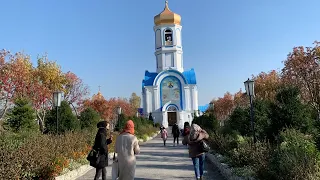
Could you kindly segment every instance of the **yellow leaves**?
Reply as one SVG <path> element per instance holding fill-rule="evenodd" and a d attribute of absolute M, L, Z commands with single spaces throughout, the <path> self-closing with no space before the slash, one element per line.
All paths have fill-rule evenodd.
<path fill-rule="evenodd" d="M 47 87 L 52 91 L 62 90 L 63 88 L 63 83 L 64 85 L 67 81 L 65 76 L 60 67 L 56 62 L 50 61 L 48 60 L 47 56 L 43 56 L 43 57 L 38 58 L 38 65 L 36 71 L 37 78 L 39 78 L 40 82 Z"/>

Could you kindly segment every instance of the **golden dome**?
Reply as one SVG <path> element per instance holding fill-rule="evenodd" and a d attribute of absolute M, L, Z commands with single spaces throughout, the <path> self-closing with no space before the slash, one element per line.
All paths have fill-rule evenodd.
<path fill-rule="evenodd" d="M 99 92 L 97 94 L 93 95 L 92 100 L 99 100 L 104 99 L 103 95 L 101 93 L 99 89 Z"/>
<path fill-rule="evenodd" d="M 180 25 L 181 21 L 181 16 L 177 14 L 172 12 L 169 8 L 168 5 L 168 1 L 165 2 L 165 7 L 163 11 L 159 14 L 154 17 L 154 21 L 155 25 L 171 24 L 175 24 Z"/>

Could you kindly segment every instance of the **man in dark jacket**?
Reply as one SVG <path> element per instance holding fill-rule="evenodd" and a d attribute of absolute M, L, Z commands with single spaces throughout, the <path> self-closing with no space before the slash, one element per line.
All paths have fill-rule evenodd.
<path fill-rule="evenodd" d="M 175 123 L 172 128 L 172 134 L 174 138 L 174 139 L 173 143 L 175 147 L 175 142 L 177 139 L 177 145 L 179 145 L 179 139 L 180 131 L 178 126 L 177 123 Z"/>
<path fill-rule="evenodd" d="M 106 173 L 106 168 L 108 165 L 108 149 L 107 145 L 111 143 L 112 143 L 112 135 L 108 140 L 107 137 L 107 131 L 109 128 L 109 123 L 105 121 L 102 121 L 97 124 L 97 128 L 99 128 L 95 138 L 95 142 L 93 148 L 95 150 L 99 152 L 99 160 L 98 164 L 95 165 L 96 170 L 96 174 L 94 180 L 98 180 L 100 176 L 101 173 L 102 175 L 102 180 L 106 180 L 106 176 L 107 172 Z"/>

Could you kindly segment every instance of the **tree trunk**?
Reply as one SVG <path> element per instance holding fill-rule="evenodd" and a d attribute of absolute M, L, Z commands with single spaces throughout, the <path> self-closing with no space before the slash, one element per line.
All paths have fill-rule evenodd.
<path fill-rule="evenodd" d="M 44 133 L 45 127 L 44 123 L 45 113 L 44 114 L 42 118 L 40 114 L 37 110 L 36 112 L 39 122 L 39 129 L 41 133 Z"/>
<path fill-rule="evenodd" d="M 3 111 L 0 116 L 0 120 L 3 119 L 4 115 L 5 115 L 8 108 L 8 99 L 6 99 L 6 100 Z"/>
<path fill-rule="evenodd" d="M 68 103 L 73 107 L 73 111 L 74 110 L 77 117 L 78 119 L 78 114 L 77 110 L 73 104 L 72 103 Z"/>

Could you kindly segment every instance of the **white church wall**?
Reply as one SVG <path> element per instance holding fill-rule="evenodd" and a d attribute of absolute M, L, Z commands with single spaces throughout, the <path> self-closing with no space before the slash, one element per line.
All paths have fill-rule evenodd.
<path fill-rule="evenodd" d="M 157 29 L 155 32 L 155 38 L 156 36 L 155 41 L 155 47 L 156 49 L 162 46 L 161 35 L 161 29 Z"/>
<path fill-rule="evenodd" d="M 179 48 L 180 47 L 182 46 L 182 42 L 181 37 L 182 39 L 181 32 L 181 28 L 183 27 L 177 27 L 175 28 L 176 40 L 176 44 Z"/>

